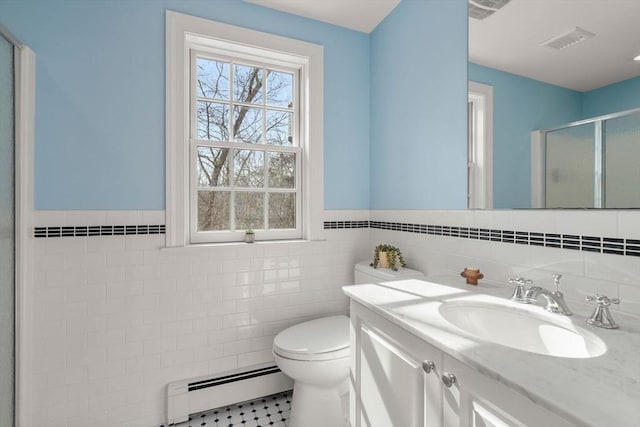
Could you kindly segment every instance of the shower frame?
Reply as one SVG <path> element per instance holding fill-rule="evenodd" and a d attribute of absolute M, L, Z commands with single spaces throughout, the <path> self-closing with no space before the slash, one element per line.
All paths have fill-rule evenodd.
<path fill-rule="evenodd" d="M 593 180 L 593 208 L 605 208 L 606 203 L 605 184 L 605 164 L 606 160 L 605 151 L 605 140 L 604 136 L 607 121 L 640 113 L 640 108 L 637 108 L 577 121 L 543 130 L 536 130 L 531 133 L 531 164 L 532 172 L 531 191 L 532 208 L 546 208 L 546 173 L 547 137 L 548 133 L 594 123 L 594 160 L 593 169 L 594 173 Z"/>
<path fill-rule="evenodd" d="M 33 273 L 31 264 L 33 260 L 33 243 L 29 236 L 29 232 L 33 227 L 34 173 L 36 65 L 36 55 L 28 46 L 22 43 L 4 26 L 0 25 L 0 34 L 14 46 L 14 175 L 15 219 L 15 311 L 14 385 L 14 427 L 29 427 L 33 425 L 33 388 L 32 384 L 34 351 L 33 346 Z"/>

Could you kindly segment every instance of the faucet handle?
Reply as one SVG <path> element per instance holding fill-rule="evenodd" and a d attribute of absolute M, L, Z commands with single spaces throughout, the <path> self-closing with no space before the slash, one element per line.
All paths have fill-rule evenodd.
<path fill-rule="evenodd" d="M 524 278 L 520 277 L 515 277 L 517 278 L 509 278 L 508 281 L 511 284 L 515 284 L 515 286 L 512 294 L 510 298 L 511 300 L 515 301 L 519 301 L 521 300 L 523 296 L 525 291 L 524 286 Z"/>
<path fill-rule="evenodd" d="M 508 282 L 516 285 L 510 298 L 511 300 L 519 302 L 525 302 L 526 286 L 530 286 L 533 282 L 532 280 L 521 278 L 523 277 L 518 277 L 514 278 L 509 278 Z"/>
<path fill-rule="evenodd" d="M 620 299 L 616 298 L 611 299 L 606 296 L 601 296 L 597 293 L 592 296 L 588 296 L 586 297 L 586 301 L 594 301 L 599 305 L 601 305 L 607 307 L 611 305 L 612 304 L 620 304 Z"/>
<path fill-rule="evenodd" d="M 613 319 L 609 307 L 612 304 L 619 304 L 620 300 L 616 298 L 610 299 L 606 296 L 601 296 L 598 294 L 586 297 L 586 301 L 595 301 L 597 304 L 593 314 L 586 321 L 587 324 L 607 329 L 616 329 L 620 327 Z"/>

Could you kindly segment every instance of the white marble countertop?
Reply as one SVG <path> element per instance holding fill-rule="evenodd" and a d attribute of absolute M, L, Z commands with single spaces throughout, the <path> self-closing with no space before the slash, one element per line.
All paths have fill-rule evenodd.
<path fill-rule="evenodd" d="M 598 336 L 607 346 L 606 352 L 600 356 L 591 358 L 563 358 L 522 351 L 478 339 L 449 323 L 440 313 L 440 307 L 447 302 L 464 299 L 499 297 L 501 303 L 522 305 L 508 301 L 512 289 L 504 284 L 482 280 L 479 286 L 467 286 L 461 277 L 439 276 L 425 279 L 347 286 L 343 288 L 347 296 L 487 376 L 495 379 L 578 426 L 609 427 L 640 427 L 640 335 L 638 319 L 615 313 L 614 317 L 621 329 L 609 330 L 585 325 L 585 308 L 569 304 L 570 308 L 577 313 L 569 317 L 548 313 L 541 307 L 525 306 L 530 310 L 538 310 L 541 316 L 561 316 L 560 322 L 570 322 Z"/>

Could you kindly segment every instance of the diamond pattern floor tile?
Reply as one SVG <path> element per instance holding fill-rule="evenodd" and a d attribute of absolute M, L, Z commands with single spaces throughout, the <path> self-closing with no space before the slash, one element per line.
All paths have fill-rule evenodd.
<path fill-rule="evenodd" d="M 288 391 L 250 401 L 227 406 L 207 411 L 199 414 L 191 415 L 189 421 L 175 425 L 175 427 L 287 427 L 291 406 L 292 391 Z"/>

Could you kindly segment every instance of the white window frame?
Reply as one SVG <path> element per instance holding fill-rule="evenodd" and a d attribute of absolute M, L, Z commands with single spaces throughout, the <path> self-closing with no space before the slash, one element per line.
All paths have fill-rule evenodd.
<path fill-rule="evenodd" d="M 288 64 L 281 61 L 268 63 L 258 62 L 249 58 L 227 56 L 227 52 L 211 47 L 201 51 L 202 46 L 190 44 L 190 78 L 192 83 L 190 87 L 190 164 L 191 168 L 190 175 L 190 243 L 199 243 L 237 241 L 243 240 L 246 226 L 255 227 L 255 239 L 260 240 L 296 239 L 302 238 L 302 223 L 301 160 L 302 148 L 300 144 L 299 106 L 302 102 L 299 95 L 299 78 L 301 67 L 298 60 Z M 218 61 L 253 66 L 292 74 L 294 89 L 292 130 L 294 146 L 283 146 L 235 142 L 231 141 L 223 142 L 200 140 L 196 138 L 197 128 L 196 112 L 198 99 L 195 86 L 197 63 L 197 58 L 206 58 Z M 198 231 L 198 224 L 197 171 L 195 166 L 198 153 L 197 148 L 206 146 L 232 150 L 251 150 L 264 152 L 265 175 L 268 171 L 267 165 L 269 160 L 267 153 L 283 152 L 296 154 L 295 175 L 295 187 L 291 189 L 277 189 L 269 186 L 268 175 L 265 176 L 265 186 L 260 188 L 248 188 L 236 187 L 233 182 L 220 190 L 230 192 L 230 227 L 234 230 L 208 231 Z M 296 194 L 295 209 L 295 227 L 291 229 L 276 229 L 262 230 L 254 224 L 235 224 L 234 192 L 249 192 L 267 195 L 263 209 L 263 217 L 266 225 L 268 221 L 268 200 L 271 194 L 282 192 Z M 272 109 L 285 110 L 278 107 L 271 107 L 267 105 L 265 96 L 261 104 L 251 105 L 265 111 Z M 231 174 L 230 181 L 233 181 L 233 162 L 229 157 L 227 161 Z M 236 105 L 237 100 L 229 99 L 230 104 Z"/>
<path fill-rule="evenodd" d="M 321 233 L 321 217 L 323 206 L 323 46 L 195 17 L 167 10 L 166 15 L 166 240 L 166 247 L 179 247 L 201 242 L 192 240 L 190 230 L 190 187 L 191 183 L 190 160 L 190 75 L 191 49 L 221 53 L 238 58 L 244 57 L 253 61 L 263 59 L 267 64 L 280 63 L 289 66 L 294 62 L 299 69 L 299 85 L 300 107 L 298 131 L 302 153 L 301 164 L 299 172 L 302 180 L 300 191 L 302 201 L 301 231 L 295 237 L 309 240 L 317 238 Z M 266 238 L 289 238 L 284 235 L 273 235 Z M 206 243 L 222 242 L 226 239 L 217 239 Z"/>

